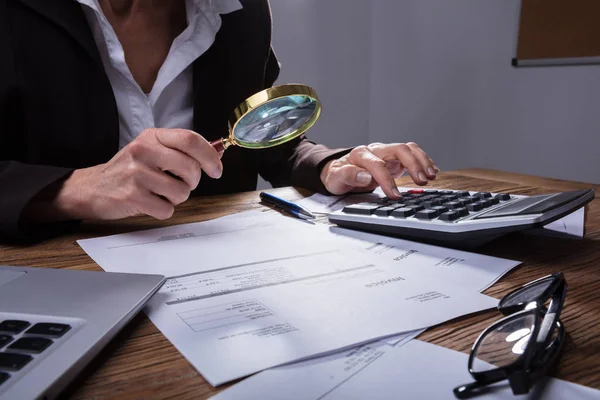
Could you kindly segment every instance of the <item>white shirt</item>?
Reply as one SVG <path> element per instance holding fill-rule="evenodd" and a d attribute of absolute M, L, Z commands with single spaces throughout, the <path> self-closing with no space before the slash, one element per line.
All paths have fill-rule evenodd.
<path fill-rule="evenodd" d="M 98 0 L 75 0 L 80 3 L 92 30 L 107 75 L 111 84 L 118 108 L 120 137 L 119 148 L 124 147 L 148 127 L 193 129 L 193 80 L 192 63 L 212 45 L 216 35 L 221 26 L 221 14 L 226 14 L 243 8 L 238 0 L 185 0 L 188 26 L 173 42 L 169 52 L 159 71 L 151 93 L 145 94 L 133 77 L 126 62 L 123 48 L 113 28 L 100 7 Z"/>

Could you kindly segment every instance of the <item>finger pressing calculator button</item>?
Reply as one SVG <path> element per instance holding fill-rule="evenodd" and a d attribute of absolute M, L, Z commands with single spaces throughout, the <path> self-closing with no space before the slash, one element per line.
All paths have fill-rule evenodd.
<path fill-rule="evenodd" d="M 409 217 L 415 214 L 416 211 L 412 208 L 408 207 L 401 207 L 403 208 L 398 208 L 392 211 L 391 216 L 400 218 L 404 218 Z"/>
<path fill-rule="evenodd" d="M 439 216 L 440 214 L 441 213 L 437 210 L 431 209 L 427 209 L 419 211 L 415 214 L 415 218 L 422 219 L 430 220 L 435 218 Z"/>
<path fill-rule="evenodd" d="M 356 205 L 351 205 L 343 207 L 343 212 L 346 213 L 351 214 L 366 215 L 370 215 L 378 208 L 382 206 L 380 205 L 366 204 L 354 204 Z"/>
<path fill-rule="evenodd" d="M 439 219 L 445 221 L 452 221 L 457 219 L 461 217 L 460 212 L 456 210 L 451 210 L 440 215 Z"/>

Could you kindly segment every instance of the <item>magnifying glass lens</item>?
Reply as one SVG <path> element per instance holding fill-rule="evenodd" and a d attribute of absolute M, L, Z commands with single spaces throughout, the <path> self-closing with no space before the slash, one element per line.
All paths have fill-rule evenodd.
<path fill-rule="evenodd" d="M 309 128 L 316 119 L 320 110 L 317 99 L 306 95 L 290 95 L 271 100 L 261 105 L 249 112 L 240 119 L 235 126 L 233 133 L 236 142 L 243 146 L 254 147 L 269 147 L 284 141 L 288 138 L 298 136 Z"/>

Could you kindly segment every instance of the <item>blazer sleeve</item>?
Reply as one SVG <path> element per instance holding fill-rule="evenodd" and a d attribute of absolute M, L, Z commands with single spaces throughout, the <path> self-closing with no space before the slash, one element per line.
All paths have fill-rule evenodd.
<path fill-rule="evenodd" d="M 317 144 L 309 140 L 303 135 L 297 139 L 276 147 L 259 150 L 251 150 L 257 154 L 259 166 L 259 172 L 262 177 L 276 187 L 291 185 L 301 187 L 325 194 L 330 194 L 323 185 L 320 179 L 321 170 L 328 161 L 339 158 L 348 153 L 352 149 L 330 149 L 325 146 Z M 265 69 L 265 88 L 272 86 L 278 77 L 280 69 L 278 61 L 271 47 Z"/>
<path fill-rule="evenodd" d="M 27 138 L 23 128 L 25 124 L 17 88 L 17 76 L 13 60 L 13 55 L 8 26 L 5 0 L 0 0 L 0 237 L 25 238 L 35 233 L 25 229 L 21 225 L 21 217 L 24 209 L 31 199 L 49 185 L 67 176 L 72 170 L 67 168 L 39 165 L 34 165 L 23 162 L 28 157 L 27 146 Z"/>

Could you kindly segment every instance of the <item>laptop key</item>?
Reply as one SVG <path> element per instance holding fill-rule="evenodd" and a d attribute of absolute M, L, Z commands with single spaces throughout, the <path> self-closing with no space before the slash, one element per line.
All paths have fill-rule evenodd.
<path fill-rule="evenodd" d="M 19 339 L 12 344 L 7 348 L 10 350 L 17 350 L 32 353 L 40 353 L 50 346 L 54 342 L 51 340 L 46 338 L 36 337 L 24 337 Z"/>
<path fill-rule="evenodd" d="M 28 363 L 34 358 L 29 355 L 24 354 L 8 353 L 0 353 L 0 369 L 4 370 L 13 371 L 17 371 L 24 367 Z"/>
<path fill-rule="evenodd" d="M 16 320 L 6 320 L 0 323 L 0 332 L 5 332 L 17 334 L 21 332 L 30 325 L 30 323 L 26 321 Z"/>
<path fill-rule="evenodd" d="M 10 343 L 13 339 L 11 336 L 3 334 L 0 334 L 0 348 L 4 347 L 6 344 Z"/>
<path fill-rule="evenodd" d="M 5 382 L 9 377 L 10 379 L 10 374 L 4 372 L 0 372 L 0 385 Z"/>
<path fill-rule="evenodd" d="M 57 338 L 63 336 L 67 331 L 71 329 L 70 325 L 54 323 L 38 323 L 25 332 L 27 334 L 32 334 L 49 336 Z"/>

